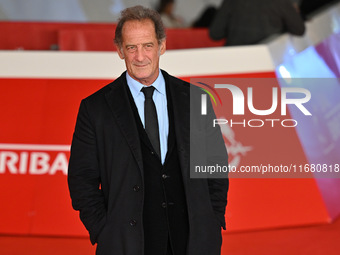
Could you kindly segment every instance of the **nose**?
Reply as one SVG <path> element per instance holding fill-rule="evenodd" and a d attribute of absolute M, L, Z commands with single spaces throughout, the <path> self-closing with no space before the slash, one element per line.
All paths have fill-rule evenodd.
<path fill-rule="evenodd" d="M 137 48 L 135 55 L 135 59 L 139 62 L 142 62 L 143 61 L 145 57 L 145 53 L 143 47 L 141 47 L 140 44 Z"/>

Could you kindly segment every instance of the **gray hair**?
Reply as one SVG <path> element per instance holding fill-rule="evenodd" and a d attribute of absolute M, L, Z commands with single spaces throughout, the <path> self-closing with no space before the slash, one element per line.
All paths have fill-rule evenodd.
<path fill-rule="evenodd" d="M 115 36 L 114 43 L 120 47 L 122 46 L 122 32 L 123 26 L 127 21 L 136 20 L 140 21 L 148 19 L 152 21 L 154 23 L 156 36 L 158 43 L 161 43 L 166 37 L 165 29 L 162 21 L 160 16 L 158 12 L 154 10 L 139 5 L 125 9 L 121 12 L 121 16 L 118 22 L 115 33 Z"/>

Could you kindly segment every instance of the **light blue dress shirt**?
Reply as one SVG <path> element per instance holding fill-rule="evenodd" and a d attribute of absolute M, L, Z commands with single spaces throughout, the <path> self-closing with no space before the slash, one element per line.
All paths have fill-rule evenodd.
<path fill-rule="evenodd" d="M 155 81 L 151 86 L 154 86 L 155 88 L 153 95 L 153 100 L 155 104 L 156 108 L 159 127 L 159 132 L 161 155 L 161 161 L 163 165 L 164 163 L 168 147 L 168 143 L 169 123 L 167 105 L 165 81 L 161 71 L 159 71 L 159 75 Z M 126 77 L 128 86 L 130 90 L 135 103 L 136 104 L 141 121 L 145 129 L 144 110 L 144 104 L 145 98 L 144 93 L 140 90 L 144 87 L 148 87 L 130 77 L 126 71 Z"/>

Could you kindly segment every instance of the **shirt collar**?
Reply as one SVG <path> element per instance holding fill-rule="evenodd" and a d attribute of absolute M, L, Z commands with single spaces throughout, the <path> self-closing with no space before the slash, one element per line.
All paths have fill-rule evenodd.
<path fill-rule="evenodd" d="M 126 77 L 127 83 L 134 98 L 138 96 L 141 92 L 142 94 L 141 89 L 144 87 L 148 87 L 133 79 L 126 71 Z M 149 86 L 154 86 L 157 91 L 163 95 L 166 95 L 165 80 L 161 71 L 162 70 L 159 70 L 159 74 L 157 78 L 154 82 L 154 83 Z"/>

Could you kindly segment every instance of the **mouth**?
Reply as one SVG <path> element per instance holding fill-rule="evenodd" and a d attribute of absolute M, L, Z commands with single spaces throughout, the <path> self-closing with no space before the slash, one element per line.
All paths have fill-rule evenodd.
<path fill-rule="evenodd" d="M 143 68 L 147 66 L 149 64 L 133 64 L 138 68 Z"/>

